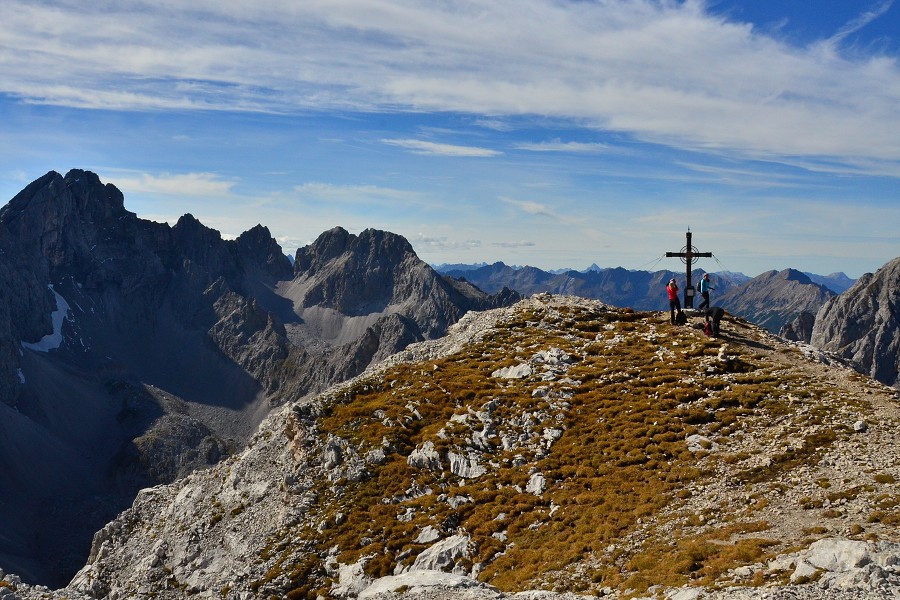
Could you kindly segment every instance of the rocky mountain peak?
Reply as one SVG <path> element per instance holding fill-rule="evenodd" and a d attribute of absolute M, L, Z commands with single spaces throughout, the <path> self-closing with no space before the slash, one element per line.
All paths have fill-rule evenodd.
<path fill-rule="evenodd" d="M 370 254 L 379 254 L 402 255 L 414 253 L 413 247 L 406 238 L 400 235 L 385 231 L 372 228 L 368 228 L 359 234 L 358 241 L 361 247 L 368 249 Z"/>
<path fill-rule="evenodd" d="M 74 217 L 103 220 L 108 218 L 121 216 L 125 212 L 123 195 L 113 184 L 103 184 L 94 172 L 72 169 L 64 177 L 52 170 L 27 186 L 8 203 L 0 212 L 0 221 L 8 224 L 28 213 L 32 215 L 41 214 L 46 221 L 50 217 L 62 218 Z"/>
<path fill-rule="evenodd" d="M 727 318 L 721 338 L 707 338 L 699 327 L 669 327 L 666 315 L 614 308 L 581 298 L 537 295 L 507 309 L 467 314 L 443 339 L 413 345 L 376 368 L 317 397 L 287 405 L 267 418 L 243 454 L 169 485 L 143 490 L 132 507 L 96 534 L 89 561 L 63 593 L 112 598 L 151 596 L 164 600 L 221 595 L 231 599 L 331 597 L 388 600 L 438 598 L 499 599 L 520 591 L 540 589 L 546 599 L 583 597 L 873 599 L 900 594 L 897 488 L 900 460 L 894 438 L 900 411 L 895 393 L 807 346 L 791 345 L 742 320 Z M 468 588 L 464 590 L 416 590 L 423 580 Z"/>
<path fill-rule="evenodd" d="M 788 281 L 795 281 L 802 284 L 808 284 L 812 283 L 809 277 L 805 274 L 797 270 L 792 268 L 788 268 L 780 272 L 779 276 Z"/>
<path fill-rule="evenodd" d="M 793 268 L 788 268 L 780 271 L 775 270 L 771 270 L 761 274 L 756 278 L 758 282 L 773 280 L 796 282 L 803 285 L 811 284 L 812 282 L 807 275 Z"/>
<path fill-rule="evenodd" d="M 368 228 L 358 235 L 354 235 L 341 228 L 335 228 L 322 234 L 312 245 L 297 250 L 294 268 L 295 280 L 304 282 L 304 296 L 301 301 L 304 306 L 320 305 L 329 307 L 349 316 L 382 311 L 404 299 L 416 298 L 429 294 L 434 287 L 447 287 L 441 282 L 441 277 L 419 258 L 407 240 L 398 234 Z"/>
<path fill-rule="evenodd" d="M 371 363 L 425 338 L 438 336 L 467 312 L 514 301 L 518 296 L 490 297 L 470 285 L 449 283 L 418 259 L 402 237 L 370 229 L 355 237 L 337 227 L 300 253 L 310 268 L 296 276 L 270 230 L 259 224 L 232 241 L 188 213 L 173 226 L 144 220 L 124 209 L 122 194 L 89 171 L 71 170 L 65 177 L 50 172 L 25 188 L 0 213 L 0 459 L 8 476 L 0 478 L 0 566 L 35 581 L 57 583 L 80 567 L 89 536 L 130 502 L 138 490 L 206 466 L 239 449 L 271 408 L 358 374 Z M 34 498 L 55 499 L 51 508 Z"/>
<path fill-rule="evenodd" d="M 834 296 L 834 292 L 823 286 L 815 283 L 805 274 L 794 269 L 786 269 L 781 271 L 768 271 L 727 292 L 712 302 L 726 308 L 729 312 L 748 319 L 767 328 L 774 333 L 781 331 L 783 326 L 792 323 L 803 311 L 814 315 L 828 299 Z"/>
<path fill-rule="evenodd" d="M 817 313 L 811 336 L 811 344 L 834 353 L 852 361 L 863 372 L 888 385 L 900 386 L 900 283 L 900 257 L 886 264 L 874 274 L 868 273 L 859 278 L 850 289 L 828 301 Z"/>
<path fill-rule="evenodd" d="M 258 224 L 249 230 L 241 234 L 235 241 L 240 254 L 254 264 L 259 266 L 275 277 L 290 278 L 293 267 L 281 247 L 272 236 L 270 230 L 262 224 Z"/>
<path fill-rule="evenodd" d="M 294 268 L 295 274 L 300 274 L 315 270 L 320 265 L 328 262 L 345 252 L 353 236 L 345 229 L 341 227 L 335 227 L 320 234 L 316 240 L 308 246 L 297 250 L 295 255 Z"/>
<path fill-rule="evenodd" d="M 361 268 L 377 269 L 400 262 L 415 254 L 411 244 L 402 236 L 390 232 L 369 228 L 357 235 L 352 234 L 340 227 L 335 227 L 319 236 L 311 245 L 297 250 L 294 269 L 296 274 L 308 276 L 314 275 L 341 255 L 345 255 L 354 263 Z"/>
<path fill-rule="evenodd" d="M 186 213 L 179 218 L 172 230 L 173 237 L 177 242 L 186 247 L 195 247 L 200 248 L 214 246 L 221 242 L 222 238 L 220 232 L 206 226 L 190 213 Z"/>
<path fill-rule="evenodd" d="M 106 229 L 115 229 L 114 225 L 123 220 L 135 220 L 135 215 L 124 209 L 123 195 L 114 185 L 101 183 L 97 175 L 89 171 L 71 170 L 64 177 L 53 171 L 35 181 L 14 197 L 0 212 L 0 221 L 24 251 L 40 255 L 48 261 L 50 268 L 83 269 L 91 250 L 99 241 L 99 231 Z"/>

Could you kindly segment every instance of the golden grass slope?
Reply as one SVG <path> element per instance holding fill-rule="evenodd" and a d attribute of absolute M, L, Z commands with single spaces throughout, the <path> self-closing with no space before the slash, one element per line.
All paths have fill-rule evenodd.
<path fill-rule="evenodd" d="M 319 485 L 320 493 L 307 524 L 286 532 L 265 551 L 270 569 L 254 583 L 256 590 L 289 573 L 290 598 L 327 595 L 335 581 L 323 558 L 342 564 L 361 562 L 367 575 L 379 578 L 409 567 L 430 543 L 419 540 L 423 531 L 470 536 L 470 552 L 445 565 L 507 591 L 539 588 L 560 591 L 641 593 L 653 586 L 763 584 L 784 576 L 766 571 L 765 561 L 826 536 L 898 540 L 900 472 L 892 438 L 900 417 L 894 391 L 837 365 L 810 360 L 801 349 L 740 320 L 725 320 L 721 339 L 707 338 L 697 326 L 669 326 L 667 315 L 612 308 L 596 302 L 544 295 L 520 304 L 488 334 L 454 354 L 425 363 L 398 365 L 364 378 L 320 401 L 314 434 L 322 446 L 368 458 L 363 469 Z M 439 460 L 429 467 L 409 464 L 413 450 L 433 448 Z M 498 369 L 529 364 L 533 373 L 521 378 L 500 378 Z M 451 461 L 475 468 L 462 475 L 452 473 Z M 307 539 L 301 554 L 287 540 Z"/>

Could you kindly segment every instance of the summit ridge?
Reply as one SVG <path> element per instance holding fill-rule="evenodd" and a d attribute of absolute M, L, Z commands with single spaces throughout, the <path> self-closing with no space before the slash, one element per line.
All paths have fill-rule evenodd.
<path fill-rule="evenodd" d="M 354 379 L 309 400 L 285 405 L 266 419 L 243 453 L 171 484 L 143 491 L 133 506 L 96 535 L 90 559 L 68 590 L 93 597 L 223 595 L 227 598 L 303 597 L 370 598 L 496 598 L 532 590 L 618 597 L 773 598 L 789 589 L 798 598 L 889 598 L 900 591 L 897 486 L 900 476 L 893 432 L 900 420 L 897 392 L 853 371 L 838 358 L 801 343 L 789 343 L 741 319 L 727 319 L 720 339 L 709 338 L 697 327 L 669 327 L 664 315 L 619 309 L 583 298 L 538 295 L 510 307 L 466 315 L 440 340 L 417 343 Z"/>

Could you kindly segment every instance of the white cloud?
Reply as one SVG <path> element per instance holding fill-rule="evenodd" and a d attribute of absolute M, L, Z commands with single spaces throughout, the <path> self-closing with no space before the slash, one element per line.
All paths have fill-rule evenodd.
<path fill-rule="evenodd" d="M 822 42 L 799 48 L 743 22 L 716 15 L 703 0 L 607 0 L 595 2 L 561 2 L 550 0 L 472 0 L 462 3 L 424 3 L 417 0 L 237 1 L 83 3 L 6 0 L 0 28 L 0 92 L 32 102 L 107 109 L 150 110 L 208 109 L 283 112 L 303 110 L 457 111 L 485 118 L 484 124 L 502 124 L 503 117 L 525 115 L 560 118 L 673 146 L 769 158 L 826 156 L 858 164 L 900 162 L 900 68 L 895 57 L 841 51 L 844 38 L 884 15 L 892 3 L 883 1 Z M 495 156 L 497 151 L 413 140 L 389 141 L 419 153 L 458 156 Z"/>
<path fill-rule="evenodd" d="M 479 118 L 474 121 L 475 125 L 488 129 L 501 132 L 506 132 L 511 131 L 514 129 L 511 124 L 504 120 L 496 118 Z"/>
<path fill-rule="evenodd" d="M 489 149 L 476 147 L 445 144 L 413 139 L 381 139 L 382 143 L 408 149 L 417 154 L 428 155 L 454 157 L 492 157 L 502 154 L 501 152 Z"/>
<path fill-rule="evenodd" d="M 293 187 L 293 191 L 303 199 L 326 200 L 333 202 L 352 203 L 377 203 L 384 200 L 399 201 L 409 203 L 423 201 L 420 193 L 373 185 L 340 185 L 318 182 L 308 182 Z"/>
<path fill-rule="evenodd" d="M 596 143 L 572 142 L 563 142 L 558 139 L 550 142 L 522 143 L 513 146 L 517 149 L 540 152 L 558 152 L 581 153 L 596 153 L 605 151 L 609 149 L 608 144 Z"/>
<path fill-rule="evenodd" d="M 463 240 L 455 240 L 445 236 L 430 236 L 420 233 L 411 242 L 416 248 L 425 251 L 468 250 L 482 248 L 482 242 L 478 240 L 467 239 Z"/>
<path fill-rule="evenodd" d="M 504 248 L 513 248 L 532 247 L 537 246 L 535 242 L 524 240 L 517 241 L 500 241 L 492 243 L 493 246 Z"/>
<path fill-rule="evenodd" d="M 237 182 L 231 179 L 224 179 L 214 173 L 197 173 L 152 175 L 146 173 L 130 175 L 115 175 L 108 177 L 108 181 L 116 186 L 126 194 L 159 194 L 177 196 L 188 196 L 207 197 L 226 196 L 231 193 L 231 189 Z"/>
<path fill-rule="evenodd" d="M 551 217 L 555 216 L 551 210 L 546 206 L 540 203 L 532 201 L 527 201 L 519 200 L 507 197 L 501 197 L 500 200 L 505 203 L 514 207 L 521 211 L 531 215 L 547 216 Z"/>
<path fill-rule="evenodd" d="M 884 15 L 892 6 L 894 0 L 883 0 L 872 9 L 864 11 L 859 15 L 846 24 L 835 34 L 827 40 L 827 44 L 834 46 L 840 43 L 849 36 L 857 32 L 873 21 Z"/>

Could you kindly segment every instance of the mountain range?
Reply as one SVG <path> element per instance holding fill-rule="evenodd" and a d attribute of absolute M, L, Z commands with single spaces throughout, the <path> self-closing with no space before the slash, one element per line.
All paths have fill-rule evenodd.
<path fill-rule="evenodd" d="M 668 304 L 664 286 L 674 277 L 682 291 L 686 286 L 686 274 L 665 270 L 651 272 L 618 268 L 603 268 L 593 265 L 585 271 L 548 272 L 534 267 L 511 267 L 500 262 L 489 265 L 437 267 L 443 273 L 472 283 L 485 291 L 496 291 L 506 287 L 525 295 L 543 292 L 574 295 L 601 300 L 612 305 L 644 310 L 666 309 Z M 712 304 L 721 306 L 732 313 L 757 323 L 776 333 L 803 313 L 814 313 L 831 297 L 847 289 L 854 282 L 841 272 L 825 276 L 802 273 L 793 269 L 787 269 L 780 272 L 770 271 L 753 278 L 743 274 L 724 271 L 710 274 L 713 290 L 711 295 Z M 695 268 L 691 275 L 695 287 L 706 271 Z M 692 304 L 699 305 L 701 299 L 697 293 Z"/>
<path fill-rule="evenodd" d="M 313 397 L 274 409 L 242 452 L 175 482 L 142 490 L 131 507 L 97 532 L 86 565 L 55 598 L 320 598 L 386 600 L 462 600 L 615 598 L 818 599 L 886 599 L 900 594 L 900 504 L 897 500 L 900 453 L 894 439 L 900 411 L 897 392 L 857 373 L 829 354 L 779 338 L 741 319 L 726 317 L 720 339 L 705 335 L 697 318 L 688 326 L 670 326 L 666 315 L 611 307 L 593 299 L 539 294 L 506 308 L 467 314 L 439 340 L 416 343 L 350 381 Z M 22 598 L 48 598 L 16 584 Z"/>
<path fill-rule="evenodd" d="M 820 278 L 790 270 L 749 277 L 728 273 L 714 274 L 715 302 L 730 307 L 722 340 L 706 337 L 695 313 L 689 327 L 669 329 L 659 293 L 672 274 L 606 269 L 552 273 L 497 264 L 440 273 L 419 259 L 406 239 L 385 231 L 330 229 L 289 259 L 262 224 L 229 241 L 188 214 L 173 226 L 146 221 L 125 210 L 123 194 L 88 171 L 73 170 L 63 176 L 53 171 L 33 182 L 0 210 L 0 590 L 14 587 L 22 595 L 50 593 L 28 583 L 62 586 L 79 573 L 59 597 L 180 597 L 197 594 L 227 598 L 353 596 L 388 576 L 450 570 L 467 585 L 478 579 L 505 590 L 539 588 L 614 594 L 646 587 L 663 566 L 664 540 L 677 530 L 675 554 L 689 561 L 659 580 L 667 585 L 736 583 L 745 568 L 754 580 L 773 582 L 754 562 L 780 560 L 812 540 L 838 535 L 874 563 L 900 559 L 900 548 L 865 546 L 875 539 L 893 543 L 895 458 L 888 441 L 897 419 L 895 393 L 874 381 L 897 386 L 899 258 L 839 294 L 816 281 L 848 282 L 841 274 Z M 728 520 L 741 497 L 773 531 L 762 539 L 750 521 Z M 859 453 L 874 451 L 864 475 L 837 481 Z M 712 484 L 737 473 L 747 493 Z M 678 521 L 679 510 L 711 516 L 699 523 Z M 783 497 L 768 510 L 759 502 L 768 489 Z M 771 335 L 776 330 L 802 331 L 795 342 Z M 813 525 L 824 507 L 834 523 Z M 817 574 L 833 584 L 835 570 L 823 567 Z M 714 548 L 733 544 L 727 558 Z M 688 468 L 709 457 L 698 473 Z"/>
<path fill-rule="evenodd" d="M 362 372 L 368 365 L 416 341 L 437 337 L 469 310 L 481 310 L 511 303 L 519 297 L 508 290 L 494 296 L 439 274 L 418 258 L 405 238 L 370 229 L 357 236 L 337 227 L 322 234 L 312 245 L 297 250 L 293 266 L 265 227 L 258 226 L 229 241 L 187 213 L 173 226 L 146 221 L 126 210 L 122 193 L 90 172 L 73 169 L 64 176 L 52 171 L 29 185 L 0 210 L 0 470 L 0 565 L 35 581 L 63 584 L 83 562 L 93 532 L 130 503 L 140 488 L 172 481 L 240 449 L 272 407 L 296 399 Z"/>

